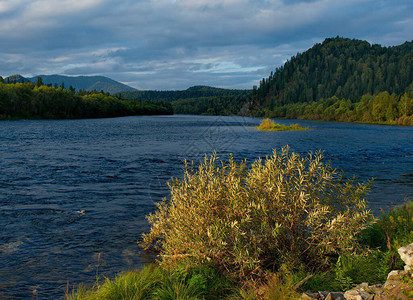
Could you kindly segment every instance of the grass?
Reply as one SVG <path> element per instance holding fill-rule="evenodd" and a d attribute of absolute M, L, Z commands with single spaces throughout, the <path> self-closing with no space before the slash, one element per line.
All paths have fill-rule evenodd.
<path fill-rule="evenodd" d="M 288 125 L 275 124 L 273 120 L 267 119 L 263 119 L 260 124 L 261 125 L 254 127 L 258 130 L 263 131 L 295 131 L 308 130 L 308 128 L 307 127 L 303 127 L 298 124 L 294 124 L 287 126 Z"/>
<path fill-rule="evenodd" d="M 106 278 L 103 282 L 96 282 L 94 286 L 90 287 L 80 286 L 75 290 L 65 296 L 65 300 L 95 300 L 106 299 L 110 300 L 125 299 L 157 299 L 161 300 L 174 299 L 231 299 L 234 295 L 235 290 L 234 285 L 214 268 L 210 266 L 206 265 L 199 267 L 192 267 L 182 264 L 173 266 L 161 267 L 155 264 L 145 266 L 142 270 L 132 272 L 122 273 L 112 280 Z"/>

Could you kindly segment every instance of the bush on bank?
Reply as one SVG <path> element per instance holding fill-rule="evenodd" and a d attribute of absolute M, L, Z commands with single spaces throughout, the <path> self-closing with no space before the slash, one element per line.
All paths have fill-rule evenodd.
<path fill-rule="evenodd" d="M 357 184 L 352 180 L 343 180 L 342 175 L 323 163 L 321 152 L 302 157 L 285 148 L 264 160 L 258 160 L 248 167 L 246 162 L 236 163 L 231 156 L 227 162 L 219 162 L 216 156 L 208 158 L 197 168 L 187 163 L 184 179 L 173 181 L 171 185 L 171 199 L 159 203 L 159 210 L 150 217 L 152 231 L 145 235 L 145 245 L 161 251 L 162 261 L 138 271 L 121 274 L 112 280 L 99 281 L 91 288 L 80 287 L 65 295 L 69 299 L 298 299 L 301 292 L 325 290 L 334 291 L 345 291 L 355 284 L 367 281 L 371 284 L 384 283 L 390 270 L 404 268 L 396 249 L 413 241 L 413 201 L 392 209 L 375 220 L 367 210 L 362 197 L 367 188 L 368 184 Z M 282 248 L 278 251 L 268 243 L 273 243 Z"/>
<path fill-rule="evenodd" d="M 196 265 L 211 264 L 238 279 L 259 278 L 269 272 L 277 272 L 282 265 L 287 264 L 291 270 L 303 268 L 309 271 L 328 269 L 338 256 L 357 252 L 359 245 L 355 238 L 358 233 L 369 226 L 373 219 L 372 214 L 367 210 L 363 196 L 369 185 L 357 183 L 352 180 L 344 180 L 342 176 L 327 164 L 323 163 L 321 152 L 302 157 L 286 147 L 263 160 L 259 159 L 247 167 L 247 161 L 238 163 L 231 157 L 226 161 L 219 162 L 215 154 L 196 167 L 192 164 L 187 164 L 183 180 L 175 179 L 170 185 L 171 197 L 158 204 L 158 211 L 148 217 L 151 227 L 150 232 L 143 235 L 145 248 L 153 248 L 160 251 L 163 263 L 169 263 L 182 259 Z"/>

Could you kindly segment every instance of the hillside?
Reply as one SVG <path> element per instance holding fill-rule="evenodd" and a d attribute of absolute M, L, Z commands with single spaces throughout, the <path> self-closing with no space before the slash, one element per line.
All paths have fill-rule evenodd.
<path fill-rule="evenodd" d="M 407 42 L 399 46 L 389 47 L 383 47 L 379 45 L 371 45 L 366 41 L 337 38 L 327 38 L 322 44 L 317 44 L 303 53 L 299 53 L 273 72 L 266 78 L 262 79 L 258 88 L 254 86 L 249 104 L 251 115 L 295 119 L 379 123 L 388 124 L 413 125 L 413 42 Z"/>
<path fill-rule="evenodd" d="M 123 98 L 133 100 L 139 100 L 162 101 L 173 101 L 185 99 L 189 99 L 211 97 L 216 97 L 237 96 L 249 94 L 250 90 L 243 90 L 225 89 L 206 86 L 194 86 L 185 90 L 157 91 L 158 90 L 135 91 L 122 92 L 120 95 Z"/>
<path fill-rule="evenodd" d="M 371 45 L 365 41 L 337 37 L 327 39 L 321 44 L 317 44 L 308 50 L 293 57 L 282 66 L 278 68 L 267 78 L 263 78 L 258 89 L 254 89 L 254 96 L 256 104 L 271 110 L 275 107 L 285 104 L 298 103 L 316 101 L 334 96 L 357 102 L 365 94 L 373 95 L 386 91 L 391 94 L 395 93 L 399 95 L 413 88 L 413 42 L 407 42 L 402 45 L 393 47 L 383 47 L 379 45 Z"/>
<path fill-rule="evenodd" d="M 242 108 L 247 101 L 251 92 L 250 90 L 245 90 L 225 89 L 199 85 L 191 87 L 185 90 L 171 91 L 155 91 L 157 90 L 141 91 L 123 92 L 118 95 L 122 98 L 133 100 L 160 101 L 166 101 L 171 103 L 174 111 L 174 113 L 181 114 L 226 115 L 242 114 Z"/>
<path fill-rule="evenodd" d="M 77 90 L 95 91 L 103 91 L 107 93 L 113 94 L 118 93 L 125 91 L 135 91 L 135 89 L 131 87 L 106 77 L 102 76 L 77 76 L 77 77 L 58 75 L 40 75 L 29 78 L 26 78 L 20 75 L 12 75 L 5 78 L 5 82 L 9 81 L 10 82 L 24 82 L 30 81 L 36 83 L 38 77 L 41 77 L 44 84 L 56 85 L 60 87 L 63 83 L 66 89 L 69 89 L 70 86 Z"/>

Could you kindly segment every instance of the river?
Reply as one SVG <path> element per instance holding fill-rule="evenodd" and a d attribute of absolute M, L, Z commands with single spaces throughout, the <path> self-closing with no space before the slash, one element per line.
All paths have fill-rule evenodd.
<path fill-rule="evenodd" d="M 0 122 L 0 299 L 62 299 L 68 283 L 71 289 L 81 283 L 92 284 L 97 277 L 111 277 L 122 271 L 138 268 L 152 259 L 136 243 L 142 233 L 150 230 L 144 216 L 155 210 L 155 204 L 168 194 L 167 181 L 172 177 L 180 178 L 183 174 L 183 159 L 198 161 L 216 151 L 219 157 L 224 158 L 231 152 L 236 159 L 252 161 L 286 145 L 294 151 L 304 155 L 310 151 L 324 150 L 325 161 L 330 161 L 333 167 L 343 170 L 348 178 L 355 176 L 362 181 L 374 178 L 374 185 L 367 198 L 371 209 L 377 213 L 381 208 L 387 209 L 408 199 L 413 200 L 413 127 L 287 120 L 278 120 L 279 123 L 288 125 L 294 123 L 309 127 L 309 131 L 279 132 L 260 132 L 252 128 L 260 123 L 258 118 L 173 115 L 175 116 L 145 116 L 104 119 L 5 121 Z"/>

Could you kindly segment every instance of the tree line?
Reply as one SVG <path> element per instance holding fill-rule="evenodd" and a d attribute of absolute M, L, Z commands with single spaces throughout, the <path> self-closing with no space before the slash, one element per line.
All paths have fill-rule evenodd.
<path fill-rule="evenodd" d="M 184 114 L 207 115 L 231 115 L 242 114 L 245 109 L 245 103 L 247 103 L 248 97 L 248 93 L 243 95 L 221 96 L 216 96 L 193 98 L 181 99 L 171 102 L 174 112 L 178 114 Z"/>
<path fill-rule="evenodd" d="M 248 95 L 251 90 L 245 90 L 227 89 L 217 88 L 206 86 L 194 86 L 184 90 L 172 90 L 162 91 L 154 90 L 138 91 L 134 91 L 122 92 L 115 95 L 125 99 L 136 100 L 166 101 L 177 101 L 185 99 L 204 99 L 212 97 L 223 97 Z"/>
<path fill-rule="evenodd" d="M 255 112 L 255 116 L 265 116 L 275 118 L 302 119 L 313 120 L 352 122 L 358 122 L 375 123 L 399 125 L 413 125 L 413 92 L 407 92 L 401 95 L 390 94 L 386 91 L 375 95 L 364 94 L 359 101 L 353 102 L 348 99 L 340 99 L 335 96 L 318 101 L 288 104 L 276 107 L 272 110 L 265 109 Z"/>
<path fill-rule="evenodd" d="M 92 118 L 115 117 L 137 115 L 173 114 L 172 104 L 164 102 L 136 101 L 121 99 L 102 92 L 92 91 L 93 92 L 81 91 L 76 92 L 73 88 L 66 90 L 63 86 L 59 87 L 42 84 L 41 79 L 35 84 L 30 82 L 22 83 L 14 83 L 4 84 L 0 79 L 0 119 L 31 119 L 36 118 L 51 119 Z"/>

